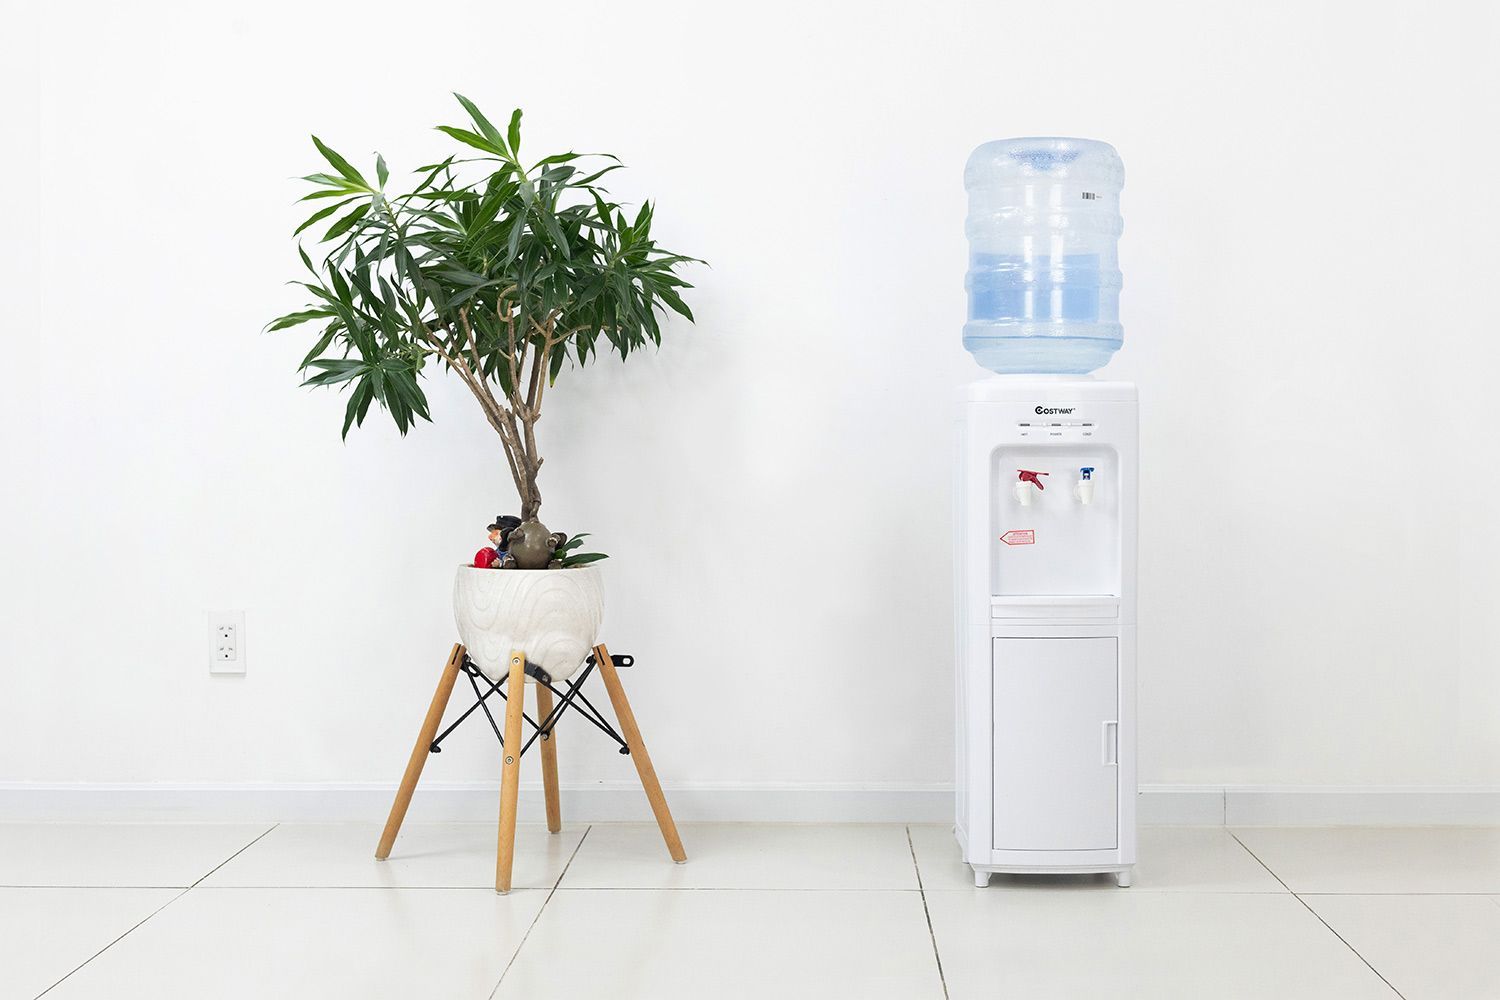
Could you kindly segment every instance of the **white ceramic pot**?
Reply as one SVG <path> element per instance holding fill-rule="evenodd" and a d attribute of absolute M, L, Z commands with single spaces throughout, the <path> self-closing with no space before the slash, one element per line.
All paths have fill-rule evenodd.
<path fill-rule="evenodd" d="M 471 660 L 494 681 L 508 674 L 511 651 L 521 649 L 530 663 L 537 664 L 555 680 L 565 679 L 580 667 L 598 638 L 603 612 L 602 574 L 596 566 L 546 570 L 493 569 L 459 566 L 455 580 L 454 609 L 457 630 Z"/>

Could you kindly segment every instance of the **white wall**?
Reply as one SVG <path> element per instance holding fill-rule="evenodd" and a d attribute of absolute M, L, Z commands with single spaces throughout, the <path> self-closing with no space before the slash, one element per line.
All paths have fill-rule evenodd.
<path fill-rule="evenodd" d="M 435 421 L 401 441 L 383 419 L 339 442 L 340 397 L 296 387 L 303 336 L 258 333 L 265 320 L 294 305 L 297 175 L 319 168 L 307 132 L 367 161 L 378 148 L 398 171 L 435 156 L 458 89 L 497 115 L 525 107 L 528 150 L 611 150 L 628 162 L 615 193 L 657 199 L 661 240 L 712 262 L 693 274 L 698 326 L 672 322 L 660 352 L 563 374 L 543 420 L 545 519 L 610 551 L 607 641 L 641 660 L 627 680 L 667 783 L 940 788 L 950 780 L 949 399 L 954 386 L 979 374 L 962 349 L 963 159 L 981 140 L 1038 133 L 1104 137 L 1127 163 L 1123 352 L 1107 371 L 1142 390 L 1141 777 L 1148 784 L 1500 785 L 1500 551 L 1495 308 L 1497 21 L 1486 3 L 1464 4 L 784 4 L 457 4 L 54 5 L 10 17 L 24 50 L 29 17 L 41 41 L 8 93 L 8 201 L 6 357 L 4 639 L 0 782 L 391 782 L 451 642 L 450 575 L 513 496 L 496 441 L 455 381 L 430 382 Z M 215 607 L 247 610 L 248 677 L 209 677 L 204 615 Z M 629 777 L 609 746 L 578 728 L 562 745 L 565 782 Z M 493 780 L 498 763 L 482 732 L 469 732 L 428 772 L 445 781 Z"/>

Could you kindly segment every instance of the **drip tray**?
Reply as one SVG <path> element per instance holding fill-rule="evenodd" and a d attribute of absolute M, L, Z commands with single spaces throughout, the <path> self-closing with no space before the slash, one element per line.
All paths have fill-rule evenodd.
<path fill-rule="evenodd" d="M 1003 595 L 991 597 L 991 619 L 1118 619 L 1120 599 L 1114 595 Z"/>

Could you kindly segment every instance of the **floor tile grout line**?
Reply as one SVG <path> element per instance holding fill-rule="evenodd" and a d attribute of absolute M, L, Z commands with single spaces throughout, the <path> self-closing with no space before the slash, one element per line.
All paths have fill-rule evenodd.
<path fill-rule="evenodd" d="M 1422 896 L 1461 897 L 1476 896 L 1494 898 L 1490 892 L 1484 890 L 1466 891 L 1440 890 L 1438 891 L 1306 891 L 1295 894 L 1302 896 L 1327 897 L 1354 896 Z M 1500 898 L 1496 898 L 1495 902 L 1500 903 Z"/>
<path fill-rule="evenodd" d="M 935 962 L 939 976 L 944 998 L 948 1000 L 949 994 L 943 969 L 930 913 L 925 896 L 925 890 L 922 880 L 919 863 L 916 856 L 909 825 L 904 828 L 917 882 L 917 888 L 921 901 L 928 929 Z"/>
<path fill-rule="evenodd" d="M 1404 995 L 1334 928 L 1299 894 L 1290 888 L 1281 877 L 1231 830 L 1229 830 L 1230 836 L 1275 879 L 1312 915 L 1387 986 L 1400 1000 L 1405 1000 Z"/>
<path fill-rule="evenodd" d="M 612 886 L 580 885 L 571 887 L 560 887 L 556 890 L 569 893 L 580 892 L 646 892 L 681 893 L 706 892 L 789 893 L 826 894 L 835 893 L 920 893 L 919 888 L 833 886 L 813 888 L 802 888 L 780 885 L 758 886 L 715 885 L 699 886 L 666 886 L 656 885 Z M 934 890 L 939 891 L 959 891 L 955 890 Z"/>
<path fill-rule="evenodd" d="M 592 829 L 592 824 L 588 824 L 563 869 L 517 946 L 502 972 L 494 987 L 489 994 L 489 999 L 493 999 L 536 925 L 541 917 L 551 899 L 556 893 L 583 844 Z"/>
<path fill-rule="evenodd" d="M 183 888 L 164 903 L 86 959 L 37 995 L 37 1000 L 44 996 L 151 919 L 185 895 L 215 871 L 253 845 L 276 828 L 280 824 L 273 824 L 189 886 Z"/>
<path fill-rule="evenodd" d="M 1347 940 L 1335 929 L 1305 900 L 1293 891 L 1292 896 L 1324 926 L 1374 973 L 1400 1000 L 1405 1000 L 1404 995 Z"/>
<path fill-rule="evenodd" d="M 188 892 L 191 887 L 182 887 L 176 894 L 139 921 L 90 956 L 40 993 L 34 1000 L 39 1000 L 113 946 L 175 902 Z"/>
<path fill-rule="evenodd" d="M 278 821 L 271 826 L 201 877 L 188 888 L 197 888 L 202 882 L 267 836 L 281 825 Z"/>

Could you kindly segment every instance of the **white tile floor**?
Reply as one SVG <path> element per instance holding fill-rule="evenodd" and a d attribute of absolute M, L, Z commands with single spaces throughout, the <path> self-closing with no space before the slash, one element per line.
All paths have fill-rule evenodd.
<path fill-rule="evenodd" d="M 1500 829 L 1298 829 L 1144 828 L 1135 887 L 1119 890 L 1111 879 L 997 877 L 988 889 L 975 890 L 946 827 L 889 825 L 683 825 L 690 863 L 672 866 L 652 825 L 579 825 L 553 837 L 535 825 L 520 828 L 514 893 L 493 893 L 493 824 L 411 824 L 388 862 L 373 861 L 376 825 L 0 825 L 0 998 L 127 1000 L 131 998 L 526 998 L 901 998 L 1205 998 L 1497 1000 L 1500 988 Z"/>

